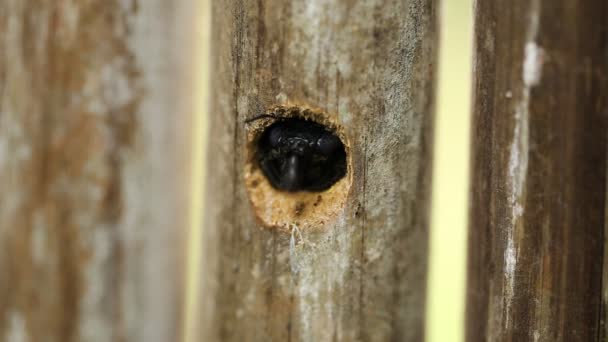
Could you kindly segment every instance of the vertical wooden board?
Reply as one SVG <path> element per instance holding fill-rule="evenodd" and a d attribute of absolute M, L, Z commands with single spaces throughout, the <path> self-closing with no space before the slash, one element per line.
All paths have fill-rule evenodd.
<path fill-rule="evenodd" d="M 434 83 L 436 63 L 436 35 L 437 3 L 430 0 L 357 1 L 341 0 L 231 0 L 214 2 L 211 131 L 202 270 L 201 339 L 207 341 L 234 341 L 421 340 L 423 335 L 427 262 L 428 216 Z M 348 139 L 353 183 L 345 205 L 335 219 L 308 229 L 299 229 L 297 221 L 291 222 L 291 232 L 261 226 L 250 203 L 244 180 L 247 157 L 247 120 L 277 105 L 284 105 L 314 108 L 334 117 Z"/>
<path fill-rule="evenodd" d="M 0 3 L 0 205 L 0 341 L 172 341 L 178 339 L 182 308 L 183 240 L 187 222 L 190 100 L 190 51 L 192 28 L 191 2 L 187 0 L 173 2 L 124 0 L 54 1 L 8 0 Z"/>
<path fill-rule="evenodd" d="M 606 179 L 606 144 L 608 104 L 608 3 L 600 0 L 569 1 L 523 0 L 519 1 L 477 1 L 475 31 L 476 54 L 475 99 L 474 103 L 472 204 L 470 213 L 467 341 L 598 341 L 601 303 L 604 212 Z"/>

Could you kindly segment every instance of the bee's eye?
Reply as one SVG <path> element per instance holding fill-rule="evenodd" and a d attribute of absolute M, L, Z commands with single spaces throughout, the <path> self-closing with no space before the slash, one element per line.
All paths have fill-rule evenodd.
<path fill-rule="evenodd" d="M 327 156 L 331 155 L 335 151 L 339 148 L 342 144 L 340 140 L 336 135 L 332 134 L 326 134 L 322 136 L 317 140 L 317 145 L 321 153 Z"/>
<path fill-rule="evenodd" d="M 269 128 L 268 137 L 268 142 L 270 146 L 274 147 L 278 146 L 282 139 L 282 137 L 283 133 L 284 133 L 282 128 L 278 126 L 274 126 L 274 127 Z"/>

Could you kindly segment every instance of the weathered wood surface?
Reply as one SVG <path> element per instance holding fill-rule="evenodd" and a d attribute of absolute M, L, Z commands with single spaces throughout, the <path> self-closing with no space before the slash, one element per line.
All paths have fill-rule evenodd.
<path fill-rule="evenodd" d="M 391 340 L 420 341 L 423 334 L 427 264 L 428 217 L 434 80 L 435 76 L 437 3 L 433 0 L 361 1 L 339 0 L 216 0 L 213 5 L 213 46 L 211 132 L 202 270 L 201 341 L 320 341 Z M 246 128 L 245 121 L 276 105 L 287 103 L 321 109 L 336 116 L 351 145 L 353 185 L 344 209 L 336 219 L 316 229 L 289 233 L 261 227 L 255 220 L 244 183 Z"/>
<path fill-rule="evenodd" d="M 469 272 L 466 341 L 599 341 L 602 283 L 602 262 L 604 250 L 604 212 L 606 192 L 606 146 L 608 102 L 608 2 L 601 0 L 520 0 L 516 1 L 476 1 L 475 57 L 473 148 L 473 172 L 469 242 Z"/>
<path fill-rule="evenodd" d="M 187 221 L 190 95 L 191 4 L 188 0 L 169 2 L 158 0 L 147 1 L 113 0 L 67 1 L 8 0 L 0 2 L 0 203 L 0 341 L 176 341 L 181 327 L 183 240 Z"/>

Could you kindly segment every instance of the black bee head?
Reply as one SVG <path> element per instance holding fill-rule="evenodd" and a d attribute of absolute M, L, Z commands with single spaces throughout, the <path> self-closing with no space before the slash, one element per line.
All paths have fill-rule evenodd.
<path fill-rule="evenodd" d="M 257 160 L 261 169 L 272 185 L 277 189 L 291 192 L 300 191 L 322 191 L 329 188 L 346 174 L 346 152 L 343 143 L 332 131 L 317 123 L 298 118 L 279 119 L 264 130 L 258 142 L 257 151 Z"/>

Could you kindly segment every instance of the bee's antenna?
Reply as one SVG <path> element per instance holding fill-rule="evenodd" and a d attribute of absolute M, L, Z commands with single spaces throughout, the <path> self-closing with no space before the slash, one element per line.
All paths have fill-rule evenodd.
<path fill-rule="evenodd" d="M 261 114 L 251 118 L 245 120 L 245 124 L 248 124 L 252 122 L 256 121 L 260 119 L 267 118 L 271 118 L 278 119 L 278 117 L 274 115 L 270 114 Z"/>

